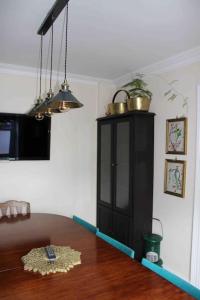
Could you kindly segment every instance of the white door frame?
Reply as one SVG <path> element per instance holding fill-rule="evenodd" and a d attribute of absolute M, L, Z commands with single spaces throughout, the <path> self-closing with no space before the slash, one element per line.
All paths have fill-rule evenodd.
<path fill-rule="evenodd" d="M 200 288 L 200 85 L 198 85 L 197 90 L 197 124 L 196 145 L 196 161 L 195 182 L 194 201 L 193 218 L 193 226 L 192 243 L 191 264 L 191 283 Z"/>

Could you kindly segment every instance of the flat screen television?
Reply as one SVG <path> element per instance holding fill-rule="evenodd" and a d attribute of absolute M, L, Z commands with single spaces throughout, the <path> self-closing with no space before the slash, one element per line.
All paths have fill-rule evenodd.
<path fill-rule="evenodd" d="M 22 114 L 16 114 L 0 113 L 0 160 L 6 159 L 7 160 L 50 160 L 50 146 L 51 124 L 51 118 L 45 118 L 41 121 L 37 121 L 34 117 L 32 117 Z"/>

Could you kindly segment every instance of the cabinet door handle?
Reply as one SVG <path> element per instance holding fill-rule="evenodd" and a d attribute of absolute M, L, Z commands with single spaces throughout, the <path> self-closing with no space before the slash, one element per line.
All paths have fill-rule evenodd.
<path fill-rule="evenodd" d="M 112 167 L 117 166 L 117 163 L 112 163 L 111 165 Z"/>

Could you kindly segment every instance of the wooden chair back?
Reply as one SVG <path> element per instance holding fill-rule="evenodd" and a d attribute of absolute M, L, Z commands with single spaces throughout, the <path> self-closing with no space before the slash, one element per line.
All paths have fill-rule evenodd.
<path fill-rule="evenodd" d="M 30 203 L 23 201 L 10 200 L 3 203 L 0 203 L 0 217 L 2 217 L 7 216 L 7 217 L 20 215 L 25 215 L 30 214 Z"/>

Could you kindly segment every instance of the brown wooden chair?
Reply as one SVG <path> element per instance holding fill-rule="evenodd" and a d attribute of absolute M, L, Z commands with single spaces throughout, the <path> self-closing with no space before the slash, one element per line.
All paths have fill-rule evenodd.
<path fill-rule="evenodd" d="M 23 201 L 10 200 L 3 203 L 0 203 L 0 218 L 5 216 L 7 217 L 21 215 L 19 214 L 24 215 L 30 214 L 30 203 Z"/>

